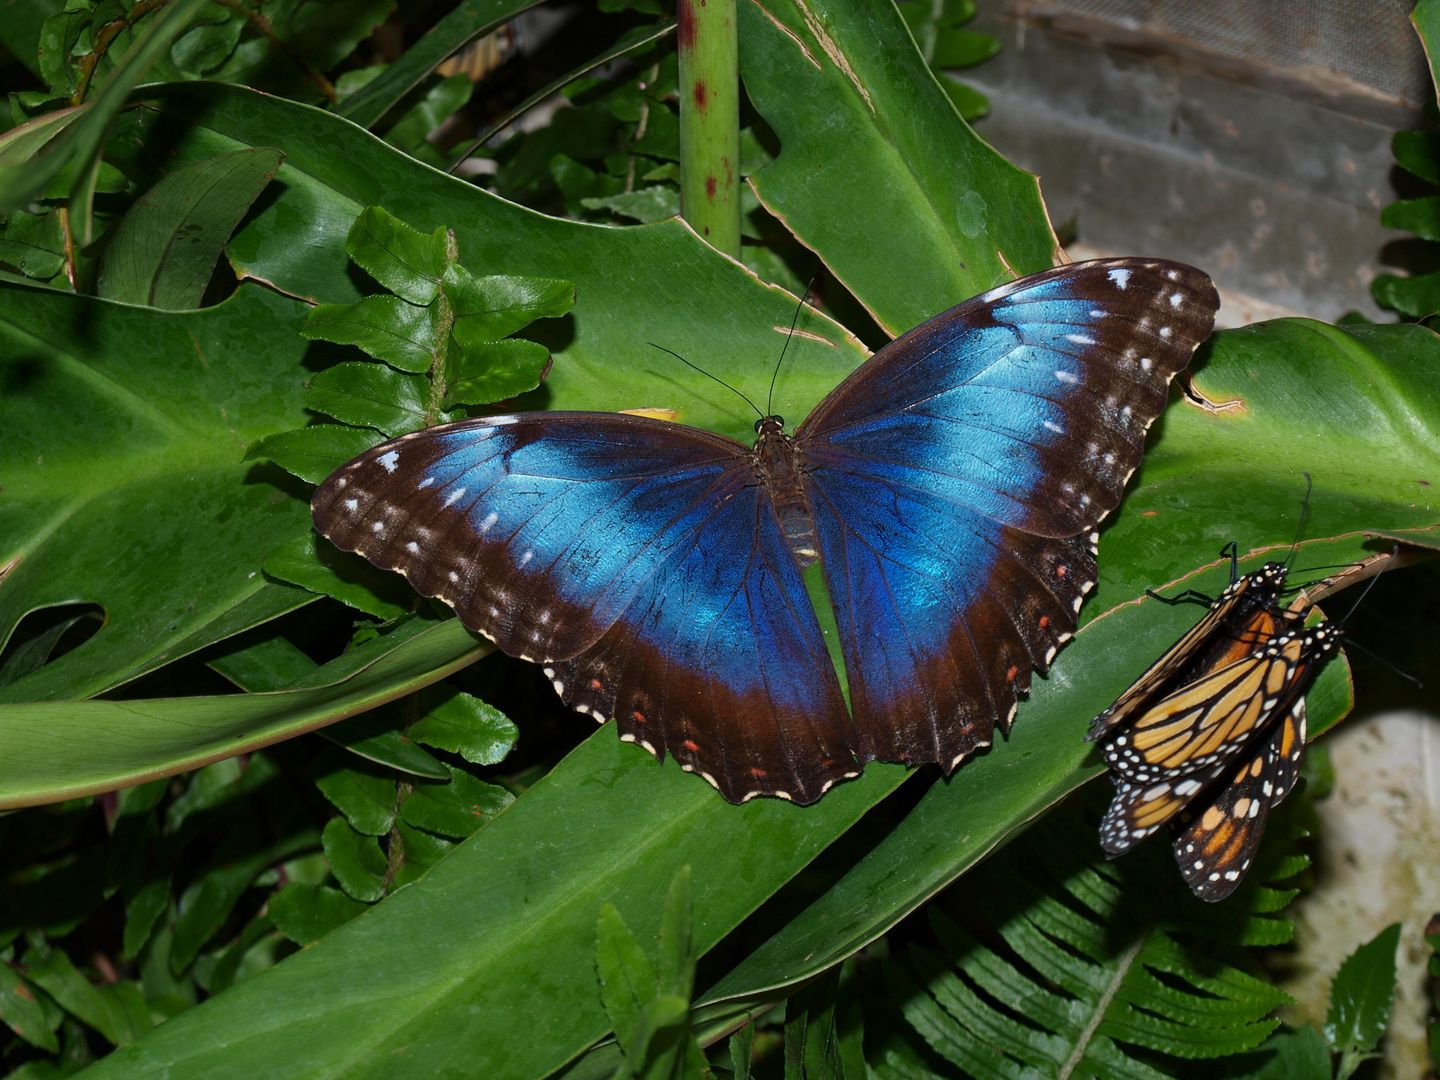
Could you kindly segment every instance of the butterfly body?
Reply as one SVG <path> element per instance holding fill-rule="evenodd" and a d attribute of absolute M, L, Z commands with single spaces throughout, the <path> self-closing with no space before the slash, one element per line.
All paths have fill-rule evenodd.
<path fill-rule="evenodd" d="M 791 435 L 774 415 L 759 421 L 755 446 L 675 423 L 611 413 L 535 413 L 462 420 L 384 442 L 341 468 L 321 485 L 312 503 L 316 527 L 338 545 L 405 574 L 420 592 L 451 603 L 465 623 L 510 654 L 540 662 L 567 704 L 600 720 L 615 719 L 621 737 L 702 774 L 734 802 L 765 793 L 808 803 L 870 761 L 938 762 L 948 770 L 1010 720 L 1018 697 L 1074 630 L 1080 604 L 1095 580 L 1095 525 L 1117 502 L 1172 378 L 1208 333 L 1218 301 L 1207 277 L 1187 266 L 1150 260 L 1105 260 L 1057 269 L 1001 287 L 938 316 L 888 345 L 843 381 Z M 801 576 L 818 559 L 832 600 L 849 693 L 847 704 Z"/>

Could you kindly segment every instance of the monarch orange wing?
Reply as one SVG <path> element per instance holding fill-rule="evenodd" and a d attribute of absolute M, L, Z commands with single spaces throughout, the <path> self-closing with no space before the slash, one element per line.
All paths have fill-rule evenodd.
<path fill-rule="evenodd" d="M 1261 631 L 1250 626 L 1256 613 L 1268 614 L 1277 610 L 1276 603 L 1286 579 L 1285 565 L 1271 562 L 1231 583 L 1212 603 L 1206 614 L 1135 681 L 1116 701 L 1093 720 L 1086 740 L 1097 741 L 1132 718 L 1143 714 L 1198 673 L 1241 658 L 1264 640 Z M 1217 649 L 1229 659 L 1216 658 Z"/>
<path fill-rule="evenodd" d="M 1304 698 L 1297 697 L 1269 738 L 1251 754 L 1245 754 L 1217 789 L 1210 804 L 1185 811 L 1177 822 L 1173 846 L 1182 873 L 1193 892 L 1202 899 L 1214 902 L 1229 896 L 1249 869 L 1265 827 L 1269 808 L 1278 804 L 1293 786 L 1303 754 L 1305 727 Z"/>

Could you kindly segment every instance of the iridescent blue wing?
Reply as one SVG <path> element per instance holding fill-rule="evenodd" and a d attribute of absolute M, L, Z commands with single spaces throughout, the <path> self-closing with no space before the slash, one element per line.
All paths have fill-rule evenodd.
<path fill-rule="evenodd" d="M 1207 275 L 1185 265 L 1153 260 L 1117 259 L 1066 266 L 998 288 L 929 321 L 887 346 L 836 389 L 798 429 L 795 438 L 837 615 L 861 760 L 938 761 L 948 770 L 976 746 L 989 744 L 995 722 L 1007 723 L 1034 667 L 1043 671 L 1075 626 L 1080 602 L 1096 580 L 1095 525 L 1118 503 L 1124 484 L 1140 461 L 1145 432 L 1166 402 L 1168 384 L 1211 330 L 1219 300 Z"/>
<path fill-rule="evenodd" d="M 535 413 L 443 425 L 383 443 L 341 468 L 318 489 L 312 505 L 317 529 L 337 545 L 404 574 L 419 591 L 452 605 L 466 626 L 494 640 L 504 652 L 543 664 L 566 703 L 603 721 L 614 716 L 622 736 L 702 773 L 734 802 L 760 792 L 811 802 L 838 779 L 857 774 L 848 715 L 802 578 L 755 476 L 748 447 L 698 429 L 619 414 Z"/>

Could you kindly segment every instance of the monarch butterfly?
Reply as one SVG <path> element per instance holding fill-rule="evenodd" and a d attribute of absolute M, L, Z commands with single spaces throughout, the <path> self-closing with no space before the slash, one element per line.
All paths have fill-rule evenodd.
<path fill-rule="evenodd" d="M 1102 848 L 1113 858 L 1171 822 L 1175 853 L 1186 881 L 1196 895 L 1211 902 L 1229 896 L 1249 868 L 1270 810 L 1295 786 L 1305 741 L 1304 688 L 1344 636 L 1339 622 L 1304 627 L 1308 601 L 1283 609 L 1278 605 L 1287 572 L 1284 564 L 1270 563 L 1241 578 L 1235 572 L 1232 544 L 1232 584 L 1211 602 L 1205 616 L 1093 722 L 1087 739 L 1099 742 L 1117 791 L 1099 829 Z"/>

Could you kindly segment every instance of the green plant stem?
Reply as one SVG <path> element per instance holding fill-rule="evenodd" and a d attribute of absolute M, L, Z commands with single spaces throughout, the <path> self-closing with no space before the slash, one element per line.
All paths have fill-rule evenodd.
<path fill-rule="evenodd" d="M 739 161 L 739 86 L 736 0 L 680 0 L 677 11 L 678 32 L 681 150 L 681 215 L 707 242 L 722 252 L 737 258 L 740 250 Z"/>

